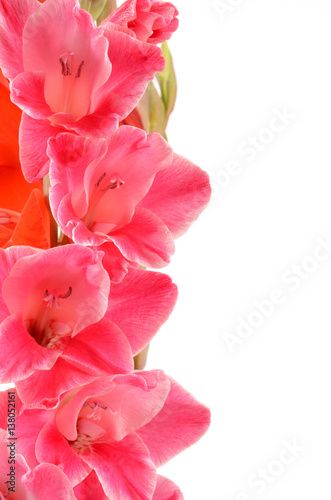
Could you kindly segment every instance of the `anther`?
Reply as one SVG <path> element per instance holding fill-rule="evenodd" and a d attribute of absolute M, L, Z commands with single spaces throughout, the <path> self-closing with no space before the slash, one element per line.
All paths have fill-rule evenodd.
<path fill-rule="evenodd" d="M 59 61 L 61 65 L 62 69 L 62 75 L 65 76 L 66 76 L 67 72 L 66 74 L 66 66 L 62 58 L 60 58 Z"/>
<path fill-rule="evenodd" d="M 100 184 L 105 177 L 106 176 L 106 172 L 104 172 L 99 179 L 95 186 L 98 187 L 99 187 Z"/>
<path fill-rule="evenodd" d="M 72 293 L 72 287 L 70 286 L 67 293 L 63 295 L 59 295 L 59 298 L 65 299 L 69 297 Z"/>
<path fill-rule="evenodd" d="M 82 68 L 84 64 L 84 60 L 83 59 L 79 65 L 75 78 L 80 78 Z"/>
<path fill-rule="evenodd" d="M 116 188 L 119 189 L 125 182 L 120 176 L 118 173 L 116 173 L 111 177 L 110 182 L 110 183 L 100 189 L 101 191 L 105 191 L 109 189 L 111 189 L 111 190 Z"/>
<path fill-rule="evenodd" d="M 70 286 L 67 293 L 62 295 L 58 294 L 56 290 L 51 291 L 50 293 L 48 289 L 45 290 L 44 297 L 44 301 L 47 302 L 47 307 L 52 308 L 53 304 L 55 304 L 56 308 L 60 310 L 60 306 L 59 299 L 65 299 L 69 297 L 71 295 L 72 291 L 72 287 Z"/>

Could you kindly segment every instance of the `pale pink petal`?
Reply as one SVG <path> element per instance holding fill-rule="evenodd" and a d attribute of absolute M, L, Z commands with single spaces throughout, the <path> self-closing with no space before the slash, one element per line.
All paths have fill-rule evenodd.
<path fill-rule="evenodd" d="M 154 490 L 153 500 L 184 500 L 184 497 L 177 485 L 164 476 L 158 475 L 157 478 L 157 483 L 155 491 Z"/>
<path fill-rule="evenodd" d="M 148 193 L 140 203 L 140 206 L 148 209 L 158 216 L 166 225 L 175 239 L 185 233 L 189 227 L 197 218 L 204 209 L 210 198 L 211 192 L 209 180 L 207 173 L 203 171 L 188 160 L 178 155 L 174 155 L 174 159 L 171 167 L 157 173 L 152 186 Z"/>
<path fill-rule="evenodd" d="M 95 376 L 106 376 L 112 374 L 130 372 L 133 368 L 133 363 L 132 354 L 129 343 L 125 336 L 115 324 L 105 318 L 100 321 L 86 328 L 69 343 L 62 356 L 67 362 L 85 372 Z"/>
<path fill-rule="evenodd" d="M 152 419 L 162 408 L 169 392 L 170 384 L 168 378 L 160 371 L 153 371 L 144 381 L 146 385 L 142 387 L 136 384 L 141 383 L 141 380 L 136 380 L 143 377 L 144 373 L 140 372 L 136 374 L 125 376 L 116 376 L 112 379 L 115 385 L 110 392 L 103 395 L 99 395 L 98 398 L 92 396 L 86 400 L 93 405 L 95 401 L 100 401 L 109 410 L 103 412 L 102 418 L 98 421 L 98 425 L 106 431 L 108 436 L 117 441 L 121 441 L 126 436 L 143 426 Z M 80 419 L 88 419 L 91 412 L 91 410 L 88 404 L 82 408 L 79 414 Z M 151 384 L 148 383 L 152 377 Z"/>
<path fill-rule="evenodd" d="M 25 379 L 35 372 L 41 370 L 49 370 L 55 363 L 61 352 L 55 349 L 51 350 L 40 346 L 28 332 L 24 326 L 19 312 L 10 316 L 3 321 L 0 326 L 0 383 L 9 383 Z"/>
<path fill-rule="evenodd" d="M 127 275 L 121 283 L 111 285 L 109 300 L 109 307 L 106 316 L 116 324 L 124 332 L 130 343 L 134 355 L 138 354 L 150 341 L 170 315 L 175 305 L 178 293 L 176 285 L 172 283 L 171 278 L 165 274 L 142 270 L 130 269 Z"/>
<path fill-rule="evenodd" d="M 18 75 L 13 81 L 11 85 L 11 97 L 12 101 L 31 117 L 37 119 L 44 119 L 49 117 L 53 114 L 49 106 L 45 101 L 44 92 L 45 78 L 44 74 L 40 72 L 36 73 L 29 72 L 25 72 Z"/>
<path fill-rule="evenodd" d="M 124 101 L 127 106 L 126 114 L 120 117 L 125 118 L 133 109 L 143 94 L 149 81 L 153 79 L 156 72 L 163 71 L 165 64 L 161 51 L 158 47 L 141 42 L 124 33 L 114 30 L 111 24 L 104 26 L 104 33 L 109 42 L 108 55 L 112 65 L 112 70 L 110 78 L 106 84 L 97 91 L 93 105 L 92 112 L 100 106 L 105 100 L 104 96 L 110 91 L 116 94 Z M 113 112 L 117 112 L 116 108 Z"/>
<path fill-rule="evenodd" d="M 56 465 L 64 472 L 69 479 L 73 487 L 80 483 L 91 472 L 91 468 L 82 460 L 72 448 L 68 442 L 60 433 L 54 423 L 50 422 L 44 426 L 38 437 L 36 444 L 36 456 L 40 462 L 49 463 Z"/>
<path fill-rule="evenodd" d="M 94 469 L 107 496 L 115 500 L 151 500 L 155 488 L 156 476 L 154 464 L 150 459 L 147 449 L 137 435 L 131 434 L 119 442 L 110 442 L 94 443 L 90 449 L 86 449 L 80 457 Z"/>
<path fill-rule="evenodd" d="M 38 500 L 43 500 L 53 498 L 57 500 L 76 500 L 72 486 L 68 478 L 59 468 L 51 464 L 41 464 L 34 469 L 26 473 L 21 479 L 22 482 L 26 489 L 29 499 Z"/>
<path fill-rule="evenodd" d="M 90 382 L 96 378 L 94 376 L 73 366 L 69 363 L 60 357 L 51 370 L 47 370 L 34 373 L 26 379 L 16 383 L 17 390 L 21 398 L 24 402 L 25 407 L 30 408 L 50 409 L 55 407 L 58 403 L 61 394 L 76 387 Z"/>
<path fill-rule="evenodd" d="M 167 399 L 162 409 L 152 421 L 137 431 L 139 435 L 143 440 L 148 448 L 153 461 L 158 468 L 179 453 L 198 441 L 207 430 L 210 423 L 210 410 L 201 404 L 189 393 L 176 382 L 171 379 L 171 389 Z"/>
<path fill-rule="evenodd" d="M 1 0 L 0 5 L 0 37 L 1 41 L 0 48 L 0 65 L 4 74 L 7 78 L 12 79 L 18 74 L 24 71 L 22 55 L 22 34 L 24 26 L 29 16 L 35 12 L 41 6 L 37 0 Z"/>
<path fill-rule="evenodd" d="M 85 480 L 80 483 L 74 488 L 74 492 L 77 500 L 109 500 L 109 497 L 105 494 L 103 490 L 100 482 L 95 472 L 96 471 L 92 471 Z"/>
<path fill-rule="evenodd" d="M 48 324 L 52 321 L 68 325 L 72 330 L 73 336 L 86 327 L 98 321 L 102 318 L 108 306 L 109 278 L 101 263 L 102 253 L 94 252 L 90 249 L 77 245 L 66 245 L 39 252 L 32 256 L 19 260 L 13 267 L 9 276 L 3 284 L 3 296 L 10 313 L 20 309 L 24 320 L 31 320 L 38 321 L 40 314 L 44 314 L 47 307 L 45 300 L 45 289 L 49 295 L 54 294 L 59 297 L 60 307 L 50 307 L 47 311 Z"/>
<path fill-rule="evenodd" d="M 47 143 L 49 138 L 56 135 L 61 129 L 53 127 L 47 120 L 36 120 L 25 113 L 23 113 L 20 128 L 19 144 L 20 146 L 20 158 L 23 174 L 26 180 L 32 183 L 43 177 L 48 173 L 49 165 L 49 159 L 46 153 Z"/>
<path fill-rule="evenodd" d="M 86 400 L 91 397 L 99 398 L 99 397 L 112 391 L 115 386 L 113 381 L 113 377 L 104 377 L 82 387 L 75 389 L 67 394 L 61 402 L 56 414 L 56 421 L 57 427 L 63 436 L 70 441 L 75 441 L 77 438 L 77 420 L 80 413 Z"/>
<path fill-rule="evenodd" d="M 138 262 L 140 265 L 148 267 L 161 268 L 165 266 L 170 262 L 170 258 L 173 254 L 175 250 L 174 240 L 170 232 L 163 222 L 152 212 L 139 206 L 135 211 L 134 215 L 130 223 L 113 232 L 109 235 L 110 239 L 114 242 L 126 259 Z"/>
<path fill-rule="evenodd" d="M 107 56 L 108 43 L 101 29 L 96 29 L 91 17 L 86 11 L 81 9 L 78 0 L 47 0 L 27 21 L 23 34 L 23 58 L 25 71 L 45 72 L 45 99 L 54 113 L 62 112 L 72 114 L 76 120 L 89 113 L 94 92 L 106 82 L 111 72 L 111 65 Z M 66 64 L 65 70 L 68 74 L 64 75 L 63 68 Z"/>
<path fill-rule="evenodd" d="M 73 131 L 81 135 L 98 138 L 102 138 L 117 130 L 119 121 L 131 111 L 127 104 L 122 98 L 106 88 L 106 83 L 104 90 L 97 93 L 97 95 L 93 103 L 93 112 L 84 116 L 77 121 L 73 122 L 63 123 L 61 124 L 69 131 Z"/>

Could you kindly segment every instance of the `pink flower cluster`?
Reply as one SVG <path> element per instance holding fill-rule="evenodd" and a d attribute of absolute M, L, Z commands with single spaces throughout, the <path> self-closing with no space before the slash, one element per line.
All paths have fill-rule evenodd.
<path fill-rule="evenodd" d="M 165 64 L 159 44 L 170 37 L 178 25 L 176 8 L 171 3 L 154 0 L 127 0 L 98 25 L 76 0 L 0 0 L 0 67 L 10 82 L 11 100 L 23 110 L 19 138 L 21 169 L 27 182 L 49 181 L 48 201 L 55 221 L 56 242 L 52 248 L 44 249 L 20 245 L 0 250 L 0 383 L 15 383 L 14 389 L 0 393 L 0 499 L 23 500 L 61 499 L 92 500 L 174 500 L 184 498 L 177 486 L 157 473 L 157 468 L 199 439 L 208 430 L 210 411 L 161 370 L 134 370 L 133 357 L 142 352 L 171 313 L 176 303 L 177 289 L 168 275 L 145 269 L 166 267 L 174 251 L 174 240 L 185 232 L 206 206 L 210 197 L 208 175 L 188 160 L 176 154 L 161 135 L 118 123 L 130 114 L 157 72 L 162 72 Z"/>

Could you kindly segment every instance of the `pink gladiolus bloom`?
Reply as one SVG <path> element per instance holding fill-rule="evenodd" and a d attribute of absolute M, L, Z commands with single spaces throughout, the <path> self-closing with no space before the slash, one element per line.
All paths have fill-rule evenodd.
<path fill-rule="evenodd" d="M 25 178 L 31 183 L 48 172 L 48 161 L 46 150 L 48 138 L 66 130 L 79 134 L 102 138 L 117 129 L 119 120 L 127 116 L 137 103 L 155 72 L 164 70 L 164 61 L 159 48 L 136 40 L 109 24 L 103 28 L 96 27 L 89 13 L 81 9 L 78 0 L 48 0 L 42 5 L 36 0 L 0 0 L 0 64 L 6 77 L 11 80 L 11 98 L 23 111 L 20 133 L 20 157 Z"/>
<path fill-rule="evenodd" d="M 206 432 L 210 421 L 210 411 L 199 403 L 185 390 L 161 371 L 156 370 L 122 375 L 117 375 L 101 379 L 63 395 L 58 408 L 51 410 L 25 410 L 17 419 L 17 440 L 18 452 L 23 452 L 29 466 L 34 468 L 40 463 L 47 463 L 59 466 L 69 479 L 78 499 L 91 498 L 118 500 L 152 500 L 181 499 L 180 491 L 173 484 L 164 479 L 157 478 L 156 469 L 195 442 Z"/>
<path fill-rule="evenodd" d="M 177 289 L 169 277 L 162 274 L 132 269 L 123 282 L 110 287 L 108 275 L 101 263 L 102 253 L 77 245 L 69 245 L 44 251 L 25 247 L 12 247 L 6 250 L 0 249 L 0 284 L 2 291 L 0 302 L 0 383 L 14 382 L 24 403 L 32 407 L 51 407 L 55 405 L 60 394 L 76 386 L 109 374 L 130 372 L 133 367 L 132 356 L 140 352 L 148 343 L 171 313 L 177 298 Z"/>
<path fill-rule="evenodd" d="M 59 134 L 56 139 L 49 140 L 48 154 L 51 158 L 50 169 L 51 186 L 50 193 L 50 200 L 52 211 L 62 231 L 77 243 L 102 249 L 106 255 L 104 266 L 117 270 L 116 262 L 122 261 L 122 271 L 125 272 L 125 264 L 134 262 L 144 266 L 158 268 L 166 265 L 174 251 L 174 238 L 184 233 L 201 212 L 209 200 L 210 188 L 207 174 L 184 158 L 174 154 L 166 141 L 158 134 L 147 135 L 143 130 L 128 126 L 122 126 L 117 132 L 112 134 L 106 139 L 90 139 L 67 134 Z M 122 278 L 121 271 L 117 278 Z"/>
<path fill-rule="evenodd" d="M 169 39 L 174 31 L 178 29 L 178 18 L 177 20 L 178 11 L 175 6 L 168 2 L 152 0 L 127 0 L 110 15 L 102 24 L 109 22 L 114 23 L 128 30 L 135 37 L 139 40 L 153 44 L 157 44 Z"/>

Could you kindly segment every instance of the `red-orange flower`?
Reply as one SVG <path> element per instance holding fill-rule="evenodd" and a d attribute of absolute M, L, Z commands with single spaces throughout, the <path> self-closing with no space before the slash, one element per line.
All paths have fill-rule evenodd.
<path fill-rule="evenodd" d="M 0 247 L 7 247 L 13 245 L 28 245 L 41 248 L 49 248 L 49 214 L 44 202 L 41 183 L 30 184 L 24 179 L 21 169 L 19 158 L 18 133 L 21 117 L 21 110 L 10 101 L 9 94 L 8 82 L 0 70 L 0 187 Z"/>

